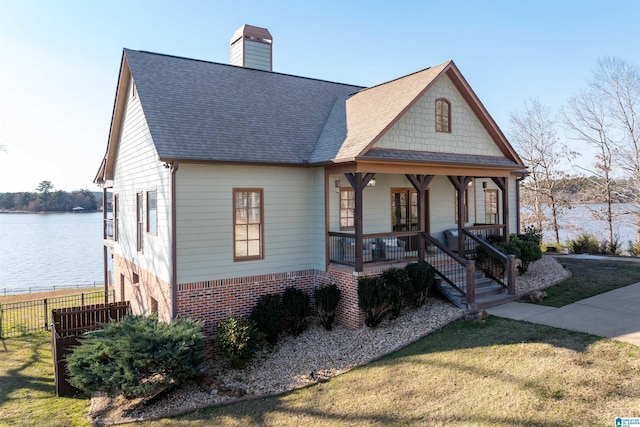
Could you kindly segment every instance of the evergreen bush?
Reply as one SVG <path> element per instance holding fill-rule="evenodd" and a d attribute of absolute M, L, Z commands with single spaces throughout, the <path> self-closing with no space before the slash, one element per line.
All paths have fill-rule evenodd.
<path fill-rule="evenodd" d="M 335 313 L 341 294 L 341 292 L 337 285 L 333 284 L 315 289 L 314 294 L 315 306 L 321 319 L 321 323 L 327 331 L 331 331 L 335 317 Z"/>
<path fill-rule="evenodd" d="M 578 254 L 586 253 L 591 254 L 597 254 L 601 253 L 600 246 L 599 242 L 595 236 L 587 233 L 581 233 L 576 239 L 567 241 L 567 245 L 571 253 Z"/>
<path fill-rule="evenodd" d="M 359 307 L 364 311 L 365 317 L 365 324 L 369 327 L 376 327 L 393 308 L 397 297 L 396 292 L 386 284 L 382 278 L 378 277 L 360 277 L 358 280 L 358 299 Z"/>
<path fill-rule="evenodd" d="M 103 392 L 110 396 L 121 394 L 127 398 L 146 397 L 154 393 L 158 388 L 173 385 L 178 385 L 199 374 L 204 355 L 204 348 L 201 324 L 189 319 L 177 319 L 170 323 L 159 322 L 156 316 L 128 316 L 119 322 L 106 324 L 103 330 L 92 332 L 81 339 L 80 344 L 66 358 L 70 384 L 75 387 L 88 393 Z"/>
<path fill-rule="evenodd" d="M 279 335 L 282 329 L 282 307 L 281 296 L 277 294 L 267 294 L 260 297 L 256 305 L 252 310 L 249 318 L 254 321 L 259 331 L 263 333 L 267 342 L 272 345 L 276 343 Z"/>
<path fill-rule="evenodd" d="M 429 263 L 422 261 L 420 262 L 407 264 L 405 269 L 407 280 L 407 290 L 406 295 L 415 306 L 418 307 L 422 306 L 431 292 L 432 287 L 435 281 L 435 270 Z"/>
<path fill-rule="evenodd" d="M 240 317 L 230 317 L 218 323 L 217 329 L 218 337 L 218 344 L 223 355 L 228 358 L 233 368 L 238 369 L 244 368 L 248 362 L 252 360 L 255 354 L 262 346 L 264 339 L 264 335 L 259 330 L 253 320 Z"/>
<path fill-rule="evenodd" d="M 282 304 L 284 316 L 288 327 L 288 331 L 295 336 L 299 335 L 307 328 L 310 311 L 310 300 L 308 295 L 301 290 L 294 287 L 287 287 L 282 296 Z"/>
<path fill-rule="evenodd" d="M 391 309 L 391 314 L 393 318 L 398 317 L 402 309 L 404 296 L 408 290 L 408 280 L 406 272 L 404 269 L 396 268 L 392 267 L 383 272 L 381 276 L 382 279 L 391 292 L 393 302 L 393 306 Z"/>

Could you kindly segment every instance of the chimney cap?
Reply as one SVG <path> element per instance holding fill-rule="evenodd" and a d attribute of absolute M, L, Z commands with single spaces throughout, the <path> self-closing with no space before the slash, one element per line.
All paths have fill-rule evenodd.
<path fill-rule="evenodd" d="M 254 37 L 257 38 L 262 39 L 266 42 L 271 43 L 273 39 L 268 29 L 254 26 L 245 24 L 235 31 L 230 41 L 232 44 L 244 36 Z"/>

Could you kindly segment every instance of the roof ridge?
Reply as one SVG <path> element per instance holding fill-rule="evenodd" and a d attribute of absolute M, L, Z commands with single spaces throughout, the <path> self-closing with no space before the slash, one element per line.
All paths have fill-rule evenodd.
<path fill-rule="evenodd" d="M 123 48 L 124 51 L 134 52 L 177 59 L 197 62 L 233 68 L 264 73 L 274 74 L 283 76 L 296 78 L 320 82 L 353 87 L 355 88 L 366 89 L 366 86 L 330 81 L 330 80 L 301 76 L 285 73 L 274 71 L 258 70 L 260 69 L 249 68 L 218 62 L 175 55 L 161 53 L 142 50 Z"/>
<path fill-rule="evenodd" d="M 437 65 L 428 67 L 402 76 L 397 77 L 391 80 L 377 84 L 373 86 L 367 87 L 359 92 L 364 92 L 375 88 L 389 84 L 408 77 L 421 73 L 428 70 L 448 64 L 452 62 L 452 60 L 450 60 Z"/>

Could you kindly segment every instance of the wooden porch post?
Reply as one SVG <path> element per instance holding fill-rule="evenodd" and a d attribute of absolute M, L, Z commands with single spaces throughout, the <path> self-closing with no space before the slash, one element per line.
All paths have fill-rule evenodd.
<path fill-rule="evenodd" d="M 465 220 L 464 197 L 464 193 L 469 183 L 472 179 L 472 177 L 466 176 L 448 176 L 450 181 L 456 189 L 457 193 L 458 210 L 457 214 L 458 232 L 458 255 L 464 258 L 464 236 L 462 232 Z"/>
<path fill-rule="evenodd" d="M 423 233 L 427 233 L 427 209 L 426 190 L 434 176 L 432 175 L 416 175 L 406 174 L 407 179 L 409 180 L 417 192 L 418 214 L 418 225 L 420 233 L 418 239 L 418 257 L 419 261 L 425 261 L 425 239 Z"/>
<path fill-rule="evenodd" d="M 509 242 L 509 236 L 510 232 L 509 227 L 509 222 L 508 183 L 508 178 L 502 177 L 492 177 L 493 182 L 498 186 L 502 193 L 502 211 L 503 215 L 502 217 L 502 221 L 505 226 L 505 240 Z"/>
<path fill-rule="evenodd" d="M 363 177 L 361 172 L 357 172 L 354 174 L 350 173 L 346 173 L 345 176 L 354 190 L 354 220 L 355 242 L 355 272 L 363 272 L 363 190 L 371 179 L 376 175 L 369 172 Z"/>

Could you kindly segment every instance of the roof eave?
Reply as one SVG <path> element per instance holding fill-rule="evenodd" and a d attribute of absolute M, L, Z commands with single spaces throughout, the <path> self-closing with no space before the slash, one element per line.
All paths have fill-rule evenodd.
<path fill-rule="evenodd" d="M 121 63 L 115 95 L 111 121 L 105 156 L 94 181 L 95 183 L 99 184 L 113 179 L 113 173 L 119 138 L 121 133 L 122 123 L 127 95 L 126 90 L 128 87 L 128 82 L 131 78 L 131 74 L 126 57 L 126 51 L 123 50 Z"/>

